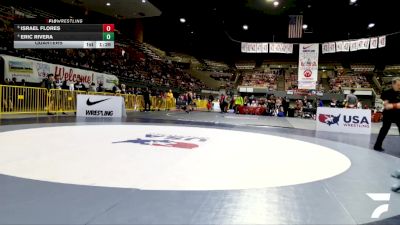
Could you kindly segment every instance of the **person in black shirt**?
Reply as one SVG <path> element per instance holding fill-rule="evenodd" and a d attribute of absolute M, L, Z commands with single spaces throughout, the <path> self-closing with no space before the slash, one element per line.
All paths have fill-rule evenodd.
<path fill-rule="evenodd" d="M 81 82 L 81 78 L 77 78 L 77 80 L 75 84 L 74 85 L 74 89 L 78 91 L 86 91 L 86 86 Z"/>
<path fill-rule="evenodd" d="M 105 92 L 105 90 L 103 82 L 104 81 L 100 81 L 99 85 L 98 86 L 96 91 L 99 92 Z"/>
<path fill-rule="evenodd" d="M 381 98 L 384 102 L 383 120 L 383 124 L 375 144 L 374 149 L 378 151 L 385 151 L 382 147 L 383 142 L 387 134 L 390 129 L 392 123 L 396 123 L 400 134 L 400 78 L 394 78 L 392 82 L 392 88 L 383 92 Z"/>
<path fill-rule="evenodd" d="M 54 75 L 52 74 L 48 74 L 47 79 L 44 80 L 42 86 L 43 87 L 50 90 L 50 89 L 54 89 L 56 86 L 54 80 Z"/>
<path fill-rule="evenodd" d="M 143 91 L 143 95 L 142 93 L 144 100 L 144 111 L 150 111 L 151 109 L 150 93 L 149 89 L 147 88 Z"/>

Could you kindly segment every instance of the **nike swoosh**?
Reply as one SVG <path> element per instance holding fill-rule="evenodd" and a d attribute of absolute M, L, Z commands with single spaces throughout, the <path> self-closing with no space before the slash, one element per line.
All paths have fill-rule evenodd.
<path fill-rule="evenodd" d="M 308 46 L 304 46 L 303 49 L 307 49 L 311 47 L 312 46 L 314 45 L 310 45 Z"/>
<path fill-rule="evenodd" d="M 91 102 L 89 98 L 88 97 L 86 104 L 89 106 L 91 106 L 105 101 L 110 99 L 110 98 L 97 101 Z"/>

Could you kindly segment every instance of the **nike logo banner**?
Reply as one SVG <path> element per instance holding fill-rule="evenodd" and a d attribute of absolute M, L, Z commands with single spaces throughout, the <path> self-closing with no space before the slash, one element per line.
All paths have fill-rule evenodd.
<path fill-rule="evenodd" d="M 95 105 L 102 102 L 109 100 L 110 98 L 105 99 L 97 101 L 91 102 L 89 97 L 86 102 L 87 105 L 90 106 Z"/>
<path fill-rule="evenodd" d="M 125 102 L 122 96 L 110 96 L 88 95 L 79 94 L 77 97 L 76 110 L 77 108 L 77 117 L 94 117 L 119 118 L 126 115 L 125 106 Z"/>

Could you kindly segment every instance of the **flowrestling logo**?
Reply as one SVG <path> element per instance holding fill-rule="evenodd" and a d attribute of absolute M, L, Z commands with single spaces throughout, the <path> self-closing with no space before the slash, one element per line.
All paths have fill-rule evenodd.
<path fill-rule="evenodd" d="M 338 116 L 323 114 L 320 114 L 318 118 L 319 120 L 319 122 L 324 123 L 330 126 L 335 124 L 338 125 L 339 125 L 340 115 L 341 117 L 340 113 Z"/>
<path fill-rule="evenodd" d="M 143 145 L 159 147 L 164 147 L 182 149 L 193 149 L 198 148 L 200 143 L 204 143 L 209 139 L 202 137 L 185 136 L 175 135 L 153 134 L 149 133 L 151 134 L 146 134 L 144 138 L 139 138 L 122 141 L 117 142 L 113 142 L 113 144 L 129 143 Z"/>

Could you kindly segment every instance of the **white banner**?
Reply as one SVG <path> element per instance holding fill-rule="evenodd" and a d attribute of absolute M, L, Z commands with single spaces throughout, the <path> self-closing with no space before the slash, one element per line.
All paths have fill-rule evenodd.
<path fill-rule="evenodd" d="M 292 54 L 293 52 L 293 44 L 281 43 L 250 43 L 242 42 L 241 45 L 241 52 L 244 53 L 277 53 Z"/>
<path fill-rule="evenodd" d="M 329 53 L 335 53 L 336 51 L 336 49 L 335 42 L 330 42 L 329 45 Z"/>
<path fill-rule="evenodd" d="M 299 84 L 302 82 L 309 81 L 307 82 L 313 81 L 317 81 L 318 77 L 318 66 L 319 48 L 319 44 L 300 44 L 299 49 L 299 59 L 298 74 L 298 78 Z M 315 85 L 313 88 L 306 88 L 309 89 L 316 89 Z"/>
<path fill-rule="evenodd" d="M 46 78 L 48 74 L 60 75 L 62 81 L 66 80 L 68 85 L 76 82 L 79 77 L 87 88 L 93 82 L 97 84 L 103 82 L 104 86 L 107 90 L 111 90 L 114 86 L 114 83 L 118 83 L 118 78 L 113 75 L 105 74 L 87 70 L 79 69 L 71 67 L 66 66 L 47 63 L 45 62 L 22 58 L 5 55 L 0 55 L 0 56 L 4 61 L 4 78 L 8 78 L 11 79 L 15 77 L 19 83 L 23 79 L 29 83 L 40 83 Z"/>
<path fill-rule="evenodd" d="M 370 46 L 370 40 L 371 39 L 368 38 L 364 39 L 363 48 L 364 49 L 368 50 Z"/>
<path fill-rule="evenodd" d="M 336 41 L 336 51 L 339 52 L 343 52 L 343 42 L 342 41 L 338 41 L 337 43 Z"/>
<path fill-rule="evenodd" d="M 350 51 L 357 51 L 358 49 L 358 41 L 351 41 L 350 44 Z"/>
<path fill-rule="evenodd" d="M 242 42 L 241 45 L 241 52 L 244 53 L 268 53 L 268 43 L 250 43 Z"/>
<path fill-rule="evenodd" d="M 119 96 L 113 96 L 91 95 L 77 95 L 77 117 L 108 117 L 110 118 L 126 116 L 123 97 Z"/>
<path fill-rule="evenodd" d="M 319 107 L 317 110 L 316 130 L 319 131 L 337 132 L 342 133 L 364 134 L 371 135 L 371 110 L 355 109 L 334 108 L 326 107 Z"/>
<path fill-rule="evenodd" d="M 284 48 L 283 53 L 288 54 L 292 54 L 293 52 L 293 44 L 284 44 Z"/>
<path fill-rule="evenodd" d="M 358 41 L 357 39 L 357 50 L 362 50 L 363 48 L 363 39 L 359 39 Z"/>
<path fill-rule="evenodd" d="M 376 36 L 375 38 L 371 38 L 370 41 L 370 49 L 377 49 L 378 43 L 378 39 Z"/>
<path fill-rule="evenodd" d="M 322 54 L 330 53 L 329 52 L 329 43 L 323 43 L 322 46 Z"/>
<path fill-rule="evenodd" d="M 270 53 L 281 53 L 282 45 L 281 47 L 282 43 L 270 43 Z"/>
<path fill-rule="evenodd" d="M 336 47 L 336 43 L 334 42 L 331 42 L 327 43 L 323 43 L 322 46 L 322 54 L 331 53 L 333 53 L 337 52 Z"/>
<path fill-rule="evenodd" d="M 263 43 L 261 44 L 262 46 L 262 53 L 268 53 L 269 51 L 269 44 L 267 43 Z"/>
<path fill-rule="evenodd" d="M 380 35 L 379 40 L 378 48 L 382 48 L 386 46 L 386 36 L 381 36 Z"/>
<path fill-rule="evenodd" d="M 343 52 L 348 52 L 350 49 L 350 42 L 348 41 L 343 41 Z"/>

